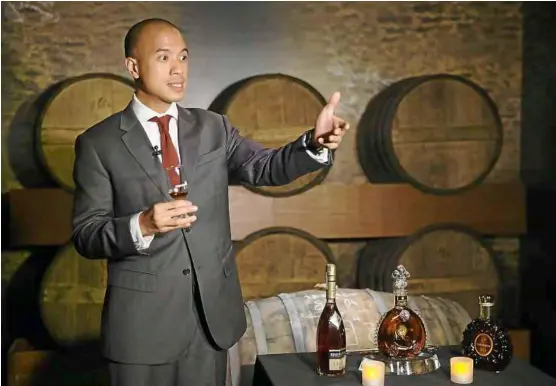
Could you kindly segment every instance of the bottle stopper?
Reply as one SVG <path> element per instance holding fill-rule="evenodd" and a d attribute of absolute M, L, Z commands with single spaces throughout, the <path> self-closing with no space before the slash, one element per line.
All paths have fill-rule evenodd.
<path fill-rule="evenodd" d="M 410 276 L 409 272 L 405 268 L 403 265 L 399 265 L 392 273 L 393 283 L 394 292 L 401 295 L 406 294 L 407 280 Z"/>

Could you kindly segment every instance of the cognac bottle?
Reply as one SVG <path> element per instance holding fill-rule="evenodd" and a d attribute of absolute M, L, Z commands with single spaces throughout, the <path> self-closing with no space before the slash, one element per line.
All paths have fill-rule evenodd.
<path fill-rule="evenodd" d="M 495 303 L 493 295 L 480 295 L 479 300 L 480 314 L 478 318 L 470 322 L 464 331 L 462 341 L 463 355 L 473 358 L 475 367 L 479 369 L 498 372 L 504 370 L 511 361 L 513 354 L 513 346 L 507 329 L 499 322 L 492 318 L 491 313 L 491 309 Z"/>
<path fill-rule="evenodd" d="M 376 339 L 377 346 L 380 352 L 388 357 L 397 358 L 411 358 L 419 355 L 426 343 L 427 333 L 424 322 L 416 312 L 408 307 L 407 295 L 406 291 L 407 281 L 410 275 L 403 265 L 399 265 L 392 273 L 394 293 L 395 297 L 395 304 L 392 309 L 382 316 L 377 328 Z"/>
<path fill-rule="evenodd" d="M 319 375 L 332 376 L 337 376 L 345 374 L 346 368 L 346 337 L 344 324 L 336 303 L 335 297 L 336 291 L 336 270 L 334 264 L 327 264 L 326 275 L 326 302 L 318 322 L 317 331 L 317 372 Z"/>

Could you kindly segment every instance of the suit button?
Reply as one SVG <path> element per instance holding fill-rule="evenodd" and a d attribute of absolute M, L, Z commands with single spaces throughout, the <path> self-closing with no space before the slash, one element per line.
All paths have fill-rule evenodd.
<path fill-rule="evenodd" d="M 191 269 L 185 269 L 182 271 L 183 275 L 189 275 L 191 271 L 189 270 Z"/>

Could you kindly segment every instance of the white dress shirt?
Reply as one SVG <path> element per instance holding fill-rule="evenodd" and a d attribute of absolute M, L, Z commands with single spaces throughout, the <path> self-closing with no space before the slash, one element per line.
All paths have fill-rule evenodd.
<path fill-rule="evenodd" d="M 178 117 L 178 108 L 176 103 L 172 103 L 166 112 L 162 113 L 158 113 L 143 104 L 134 94 L 132 102 L 132 109 L 147 135 L 151 143 L 152 147 L 160 149 L 160 131 L 157 123 L 148 121 L 152 118 L 156 116 L 170 115 L 169 130 L 172 141 L 178 154 L 178 160 L 180 160 L 178 136 L 178 127 L 177 123 Z M 154 235 L 147 236 L 143 236 L 140 229 L 139 220 L 141 212 L 132 216 L 130 220 L 130 229 L 132 238 L 138 251 L 147 249 L 154 238 Z M 318 156 L 307 150 L 307 153 L 316 160 L 322 163 L 328 162 L 329 156 L 329 149 L 325 148 Z M 158 155 L 158 156 L 162 163 L 162 156 Z"/>

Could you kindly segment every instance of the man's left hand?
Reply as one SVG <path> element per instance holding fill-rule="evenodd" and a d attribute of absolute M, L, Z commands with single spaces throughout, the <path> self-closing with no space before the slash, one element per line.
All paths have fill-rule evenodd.
<path fill-rule="evenodd" d="M 316 147 L 324 146 L 325 147 L 332 150 L 337 149 L 342 140 L 343 137 L 350 126 L 347 122 L 335 115 L 335 110 L 339 103 L 340 99 L 340 92 L 335 92 L 330 98 L 328 103 L 323 109 L 317 118 L 312 139 Z"/>

